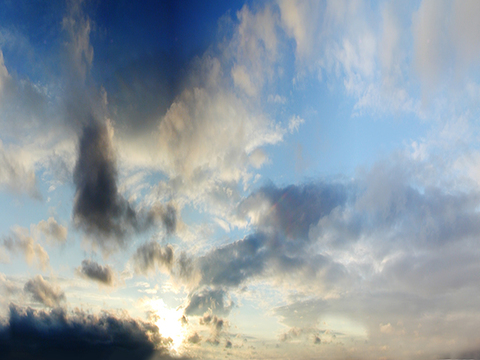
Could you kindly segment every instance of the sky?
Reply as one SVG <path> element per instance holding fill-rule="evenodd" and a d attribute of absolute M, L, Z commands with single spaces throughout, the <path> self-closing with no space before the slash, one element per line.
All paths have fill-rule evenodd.
<path fill-rule="evenodd" d="M 334 1 L 300 0 L 196 1 L 56 0 L 52 1 L 0 0 L 0 357 L 7 359 L 316 359 L 480 359 L 480 140 L 480 1 Z"/>

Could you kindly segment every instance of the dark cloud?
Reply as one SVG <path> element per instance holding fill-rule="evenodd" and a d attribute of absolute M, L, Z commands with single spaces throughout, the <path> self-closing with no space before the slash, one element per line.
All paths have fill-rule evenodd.
<path fill-rule="evenodd" d="M 137 215 L 135 211 L 119 192 L 117 185 L 117 173 L 115 163 L 115 158 L 107 125 L 92 120 L 91 124 L 85 126 L 80 139 L 78 159 L 74 171 L 74 181 L 76 188 L 76 192 L 74 204 L 74 219 L 77 225 L 81 227 L 88 233 L 109 237 L 113 237 L 121 241 L 127 233 L 138 227 Z"/>
<path fill-rule="evenodd" d="M 22 308 L 12 304 L 8 320 L 4 325 L 0 325 L 0 352 L 2 359 L 113 359 L 169 359 L 167 348 L 168 342 L 159 335 L 158 328 L 153 324 L 144 322 L 125 316 L 120 317 L 110 313 L 104 312 L 99 315 L 88 314 L 78 309 L 73 313 L 68 313 L 63 309 L 59 308 L 49 311 L 40 311 L 29 308 Z"/>
<path fill-rule="evenodd" d="M 34 277 L 36 278 L 31 279 L 26 283 L 24 287 L 24 291 L 28 293 L 32 296 L 33 300 L 51 308 L 54 308 L 59 306 L 66 301 L 66 297 L 64 293 L 60 287 L 52 285 L 48 281 L 44 280 L 40 274 Z"/>
<path fill-rule="evenodd" d="M 208 288 L 198 291 L 190 295 L 188 304 L 185 309 L 185 315 L 202 315 L 208 311 L 214 314 L 222 316 L 227 316 L 231 310 L 234 305 L 232 301 L 226 301 L 225 299 L 227 296 L 226 292 L 222 289 L 213 289 Z"/>
<path fill-rule="evenodd" d="M 100 265 L 96 262 L 91 260 L 86 259 L 82 261 L 81 267 L 76 269 L 77 273 L 84 277 L 108 286 L 114 286 L 115 276 L 113 269 L 108 266 L 109 265 L 104 266 Z"/>
<path fill-rule="evenodd" d="M 139 247 L 133 256 L 133 261 L 136 272 L 142 274 L 146 275 L 150 272 L 154 272 L 157 268 L 170 270 L 173 265 L 174 259 L 174 251 L 172 245 L 167 245 L 163 248 L 157 241 L 152 241 Z"/>
<path fill-rule="evenodd" d="M 168 234 L 174 233 L 177 225 L 177 210 L 172 204 L 158 205 L 148 211 L 137 212 L 118 190 L 116 164 L 109 125 L 92 120 L 90 124 L 85 126 L 80 139 L 78 159 L 74 171 L 74 179 L 76 190 L 74 205 L 74 220 L 76 224 L 89 234 L 96 236 L 97 243 L 105 249 L 109 249 L 118 245 L 123 245 L 127 235 L 146 230 L 158 222 L 163 223 Z"/>

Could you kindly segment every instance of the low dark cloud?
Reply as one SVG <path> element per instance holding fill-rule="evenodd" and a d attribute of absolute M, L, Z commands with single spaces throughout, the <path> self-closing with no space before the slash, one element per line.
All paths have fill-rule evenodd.
<path fill-rule="evenodd" d="M 9 317 L 5 323 L 0 326 L 0 353 L 2 359 L 100 359 L 170 359 L 167 348 L 169 342 L 159 335 L 158 329 L 155 325 L 125 316 L 120 317 L 106 312 L 96 315 L 77 310 L 73 313 L 67 313 L 65 309 L 58 308 L 48 311 L 36 310 L 29 308 L 22 308 L 12 304 L 9 309 Z"/>
<path fill-rule="evenodd" d="M 172 268 L 174 261 L 174 251 L 172 245 L 167 245 L 163 248 L 157 241 L 151 241 L 139 247 L 136 251 L 132 258 L 136 273 L 147 275 L 149 272 L 154 272 L 158 269 L 170 270 Z"/>
<path fill-rule="evenodd" d="M 81 276 L 88 279 L 95 281 L 108 286 L 114 286 L 115 276 L 113 269 L 107 265 L 103 266 L 94 261 L 88 259 L 84 259 L 80 267 L 76 269 L 77 273 Z"/>
<path fill-rule="evenodd" d="M 227 316 L 231 310 L 234 305 L 232 301 L 226 300 L 227 294 L 223 289 L 213 289 L 208 288 L 198 291 L 190 295 L 188 304 L 185 309 L 185 315 L 195 315 L 200 316 L 207 312 L 221 316 Z"/>
<path fill-rule="evenodd" d="M 59 306 L 66 301 L 66 297 L 64 293 L 60 287 L 51 284 L 47 281 L 43 279 L 42 275 L 38 275 L 31 279 L 27 282 L 24 287 L 24 291 L 30 294 L 33 300 L 46 306 L 52 308 L 58 307 Z"/>
<path fill-rule="evenodd" d="M 135 211 L 119 192 L 117 185 L 117 172 L 115 162 L 115 157 L 111 142 L 111 138 L 107 125 L 94 121 L 86 125 L 80 138 L 78 159 L 74 171 L 74 181 L 76 188 L 76 193 L 74 203 L 74 219 L 77 225 L 83 228 L 86 232 L 105 237 L 113 237 L 121 241 L 125 235 L 138 227 L 137 215 Z"/>

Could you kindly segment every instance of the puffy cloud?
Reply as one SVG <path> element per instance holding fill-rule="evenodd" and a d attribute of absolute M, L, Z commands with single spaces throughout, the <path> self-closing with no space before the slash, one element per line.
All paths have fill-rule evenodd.
<path fill-rule="evenodd" d="M 59 306 L 67 300 L 64 293 L 60 287 L 52 285 L 48 281 L 44 280 L 40 274 L 31 279 L 27 282 L 24 287 L 24 291 L 31 294 L 32 298 L 36 301 L 48 307 L 53 308 Z"/>
<path fill-rule="evenodd" d="M 132 259 L 136 272 L 142 274 L 147 275 L 151 272 L 155 272 L 157 268 L 168 271 L 171 269 L 174 262 L 174 251 L 172 246 L 168 245 L 162 248 L 160 244 L 155 241 L 151 241 L 139 247 L 133 256 Z"/>
<path fill-rule="evenodd" d="M 62 244 L 66 242 L 67 238 L 68 231 L 66 227 L 58 223 L 53 217 L 49 217 L 47 221 L 42 220 L 37 224 L 35 228 L 42 233 L 43 233 L 46 238 L 48 242 L 56 242 Z"/>
<path fill-rule="evenodd" d="M 24 255 L 25 259 L 29 265 L 35 263 L 40 269 L 45 270 L 49 267 L 49 258 L 48 254 L 42 246 L 36 242 L 27 229 L 19 227 L 14 227 L 12 230 L 11 235 L 3 238 L 3 247 L 12 253 L 16 253 L 20 252 Z"/>
<path fill-rule="evenodd" d="M 115 281 L 115 275 L 113 270 L 109 265 L 104 266 L 100 265 L 96 262 L 91 260 L 86 259 L 82 261 L 81 267 L 77 268 L 76 270 L 79 275 L 83 277 L 100 283 L 107 286 L 113 286 Z"/>
<path fill-rule="evenodd" d="M 118 315 L 106 312 L 97 315 L 86 313 L 80 310 L 70 313 L 60 307 L 50 311 L 34 310 L 30 308 L 22 308 L 12 304 L 10 310 L 8 321 L 0 327 L 0 349 L 6 358 L 12 359 L 20 356 L 41 359 L 61 359 L 67 357 L 73 359 L 80 359 L 84 358 L 99 359 L 111 358 L 120 359 L 147 359 L 152 358 L 166 359 L 170 358 L 167 348 L 168 342 L 159 335 L 158 328 L 153 324 L 134 319 L 124 314 Z"/>

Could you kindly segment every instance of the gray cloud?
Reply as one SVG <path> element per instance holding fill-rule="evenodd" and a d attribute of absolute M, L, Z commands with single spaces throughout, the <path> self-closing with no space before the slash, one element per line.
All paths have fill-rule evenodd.
<path fill-rule="evenodd" d="M 158 328 L 153 324 L 136 320 L 125 315 L 121 316 L 105 312 L 98 315 L 85 313 L 79 309 L 74 314 L 67 313 L 64 309 L 58 308 L 48 311 L 40 311 L 29 308 L 22 308 L 12 304 L 10 310 L 8 321 L 0 326 L 0 352 L 5 359 L 30 358 L 50 360 L 59 359 L 106 359 L 170 359 L 167 348 L 168 342 L 159 335 Z"/>
<path fill-rule="evenodd" d="M 115 281 L 115 275 L 113 270 L 109 265 L 104 266 L 100 265 L 96 262 L 88 259 L 82 261 L 81 267 L 77 268 L 76 270 L 78 274 L 83 277 L 100 283 L 109 286 L 113 286 Z"/>
<path fill-rule="evenodd" d="M 480 216 L 475 209 L 480 201 L 480 193 L 473 191 L 447 190 L 435 184 L 420 185 L 426 169 L 415 169 L 414 165 L 403 159 L 391 159 L 391 162 L 380 162 L 373 166 L 371 170 L 357 179 L 355 199 L 342 207 L 338 207 L 327 216 L 322 218 L 316 227 L 311 229 L 310 236 L 329 246 L 338 247 L 358 241 L 367 235 L 371 241 L 377 242 L 379 254 L 385 255 L 385 252 L 397 251 L 406 245 L 426 249 L 462 240 L 473 239 L 480 230 Z"/>
<path fill-rule="evenodd" d="M 78 159 L 74 171 L 74 181 L 76 188 L 76 192 L 74 204 L 74 219 L 75 223 L 89 233 L 96 234 L 105 237 L 112 237 L 122 243 L 125 235 L 135 229 L 138 225 L 136 212 L 117 190 L 117 174 L 111 140 L 107 126 L 94 121 L 90 125 L 85 126 L 83 133 L 80 139 Z"/>
<path fill-rule="evenodd" d="M 227 316 L 231 310 L 234 305 L 232 301 L 226 301 L 227 293 L 222 289 L 215 289 L 207 288 L 196 292 L 190 295 L 188 304 L 185 309 L 185 315 L 195 315 L 200 316 L 207 312 L 217 315 L 222 316 Z"/>
<path fill-rule="evenodd" d="M 54 308 L 59 306 L 66 301 L 65 293 L 57 286 L 52 285 L 48 281 L 44 280 L 40 274 L 31 279 L 27 282 L 24 287 L 24 291 L 30 294 L 34 300 L 50 308 Z"/>
<path fill-rule="evenodd" d="M 154 272 L 157 268 L 166 270 L 170 270 L 174 262 L 174 251 L 172 245 L 167 245 L 163 247 L 154 240 L 139 247 L 136 251 L 132 258 L 136 273 L 138 273 L 146 275 L 151 272 Z"/>
<path fill-rule="evenodd" d="M 148 215 L 150 221 L 161 221 L 165 228 L 168 235 L 175 234 L 177 227 L 177 211 L 176 207 L 171 204 L 168 204 L 165 206 L 161 204 L 155 204 L 149 212 Z"/>
<path fill-rule="evenodd" d="M 266 186 L 257 191 L 241 202 L 238 208 L 238 215 L 242 217 L 249 217 L 253 225 L 265 231 L 268 230 L 278 231 L 282 233 L 288 238 L 300 240 L 308 240 L 308 234 L 311 225 L 316 225 L 321 218 L 330 213 L 333 209 L 346 203 L 350 190 L 346 185 L 339 183 L 323 183 L 319 182 L 299 186 L 291 185 L 284 188 L 278 188 L 273 185 Z"/>

